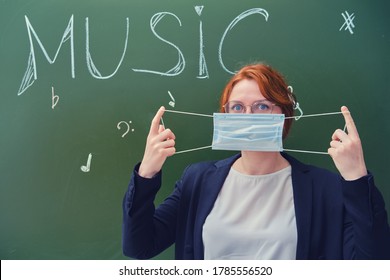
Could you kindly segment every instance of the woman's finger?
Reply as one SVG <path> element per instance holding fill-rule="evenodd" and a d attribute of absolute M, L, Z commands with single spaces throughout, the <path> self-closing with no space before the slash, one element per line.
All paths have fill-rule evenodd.
<path fill-rule="evenodd" d="M 355 124 L 350 112 L 346 106 L 342 106 L 341 109 L 341 111 L 343 115 L 345 120 L 346 126 L 348 133 L 349 136 L 353 138 L 359 138 L 358 132 Z"/>
<path fill-rule="evenodd" d="M 343 144 L 339 141 L 334 140 L 330 142 L 330 147 L 334 148 L 338 148 Z"/>
<path fill-rule="evenodd" d="M 154 135 L 158 134 L 160 129 L 160 125 L 161 119 L 165 111 L 165 110 L 164 106 L 161 106 L 154 117 L 151 123 L 151 125 L 149 134 Z"/>
<path fill-rule="evenodd" d="M 332 140 L 335 141 L 340 141 L 342 142 L 347 140 L 348 138 L 348 134 L 342 130 L 341 129 L 337 129 L 333 134 L 332 136 Z"/>
<path fill-rule="evenodd" d="M 176 137 L 175 136 L 173 132 L 169 129 L 165 129 L 156 136 L 156 140 L 160 142 L 164 141 L 168 139 L 173 139 L 174 141 Z"/>

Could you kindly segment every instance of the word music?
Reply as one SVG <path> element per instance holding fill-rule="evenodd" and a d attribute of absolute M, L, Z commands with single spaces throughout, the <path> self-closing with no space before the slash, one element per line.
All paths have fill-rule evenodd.
<path fill-rule="evenodd" d="M 65 43 L 69 43 L 70 47 L 71 69 L 71 77 L 76 78 L 75 69 L 74 38 L 74 17 L 72 14 L 60 42 L 57 50 L 53 58 L 50 57 L 27 16 L 25 18 L 30 47 L 30 50 L 27 64 L 27 68 L 18 91 L 18 95 L 23 94 L 38 78 L 37 64 L 35 56 L 34 41 L 38 44 L 45 57 L 51 65 L 55 62 L 62 47 Z M 164 71 L 152 70 L 136 68 L 131 69 L 135 72 L 147 73 L 165 76 L 176 76 L 181 74 L 185 68 L 186 61 L 181 49 L 175 44 L 165 39 L 157 33 L 156 28 L 160 21 L 167 17 L 172 17 L 177 22 L 179 26 L 182 26 L 182 22 L 178 16 L 173 13 L 167 12 L 158 12 L 151 17 L 150 22 L 150 29 L 154 36 L 163 42 L 174 48 L 178 55 L 177 62 L 171 69 Z M 126 18 L 126 30 L 122 54 L 116 67 L 110 74 L 106 75 L 101 74 L 101 69 L 97 69 L 90 51 L 89 36 L 89 19 L 85 17 L 86 53 L 85 51 L 87 68 L 92 77 L 99 79 L 108 79 L 114 76 L 123 63 L 127 48 L 129 39 L 130 23 L 129 18 Z M 225 30 L 221 38 L 218 49 L 218 60 L 223 70 L 234 75 L 234 72 L 229 69 L 224 65 L 222 52 L 225 39 L 231 29 L 239 22 L 249 16 L 258 14 L 264 17 L 265 21 L 268 21 L 268 12 L 260 8 L 253 8 L 243 12 L 232 20 Z M 204 56 L 203 30 L 202 19 L 199 22 L 199 69 L 197 78 L 202 79 L 208 79 L 209 75 L 205 55 Z M 204 6 L 195 6 L 196 13 L 201 16 Z"/>

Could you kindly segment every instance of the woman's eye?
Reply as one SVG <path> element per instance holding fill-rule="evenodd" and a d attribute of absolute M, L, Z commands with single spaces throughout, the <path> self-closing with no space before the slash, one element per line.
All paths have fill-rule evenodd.
<path fill-rule="evenodd" d="M 270 106 L 264 103 L 258 103 L 260 104 L 256 104 L 256 109 L 262 111 L 266 111 L 270 109 Z"/>
<path fill-rule="evenodd" d="M 243 107 L 241 104 L 236 104 L 232 106 L 232 110 L 235 111 L 242 111 Z"/>

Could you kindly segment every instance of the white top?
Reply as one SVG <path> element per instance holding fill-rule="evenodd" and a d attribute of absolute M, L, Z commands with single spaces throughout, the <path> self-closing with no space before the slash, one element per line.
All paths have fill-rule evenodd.
<path fill-rule="evenodd" d="M 263 175 L 245 175 L 231 168 L 212 210 L 206 219 L 203 227 L 204 259 L 296 259 L 297 232 L 293 196 L 291 173 L 291 165 L 281 170 L 271 174 Z"/>

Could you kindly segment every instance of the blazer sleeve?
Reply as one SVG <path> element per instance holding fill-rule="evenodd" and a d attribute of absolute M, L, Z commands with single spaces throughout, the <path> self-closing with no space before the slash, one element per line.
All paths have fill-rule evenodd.
<path fill-rule="evenodd" d="M 122 246 L 124 255 L 132 258 L 141 259 L 148 259 L 157 255 L 173 244 L 175 239 L 177 215 L 180 198 L 180 193 L 179 180 L 172 194 L 156 209 L 154 204 L 154 200 L 157 193 L 161 186 L 162 176 L 161 171 L 150 179 L 144 178 L 138 175 L 139 163 L 134 170 L 126 193 L 123 200 Z"/>
<path fill-rule="evenodd" d="M 370 174 L 355 181 L 348 181 L 342 180 L 342 185 L 345 211 L 346 213 L 344 229 L 344 259 L 390 259 L 390 232 L 387 215 L 385 208 L 385 204 L 382 195 L 376 187 L 374 181 L 373 176 Z"/>

